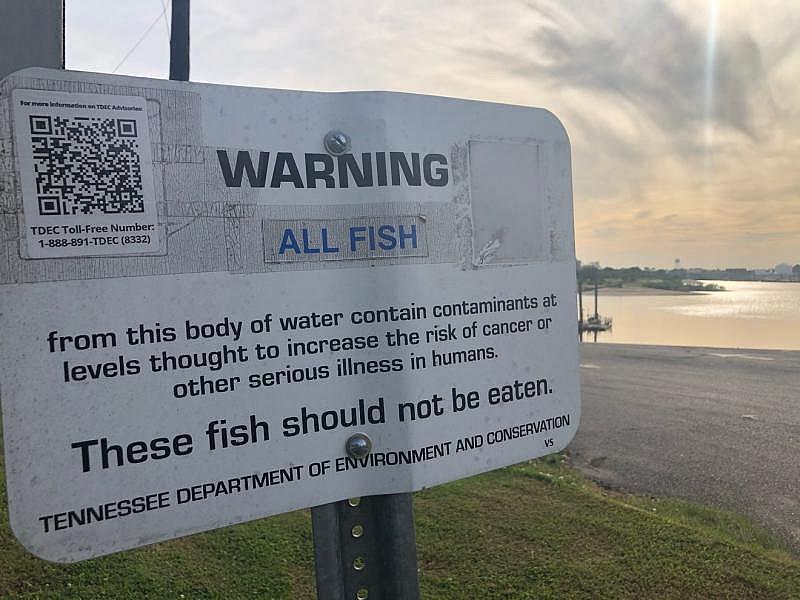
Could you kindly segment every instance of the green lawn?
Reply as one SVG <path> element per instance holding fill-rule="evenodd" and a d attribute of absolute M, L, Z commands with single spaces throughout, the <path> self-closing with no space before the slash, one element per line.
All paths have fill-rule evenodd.
<path fill-rule="evenodd" d="M 422 594 L 426 599 L 609 598 L 800 598 L 800 563 L 769 537 L 741 517 L 681 502 L 608 494 L 562 464 L 558 455 L 427 490 L 414 496 Z M 68 566 L 47 563 L 30 555 L 15 541 L 9 531 L 3 483 L 0 513 L 0 598 L 227 598 L 298 599 L 315 598 L 309 511 L 301 511 Z"/>

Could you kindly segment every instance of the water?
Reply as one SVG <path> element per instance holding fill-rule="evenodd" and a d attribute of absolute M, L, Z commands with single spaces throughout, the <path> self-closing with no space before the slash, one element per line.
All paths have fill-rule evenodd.
<path fill-rule="evenodd" d="M 679 295 L 617 296 L 606 295 L 600 290 L 599 309 L 600 315 L 613 317 L 613 330 L 597 334 L 597 342 L 665 345 L 800 350 L 800 283 L 717 281 L 728 291 L 699 294 Z M 584 292 L 584 310 L 587 315 L 594 312 L 593 296 Z M 593 341 L 594 334 L 584 334 L 584 340 Z"/>

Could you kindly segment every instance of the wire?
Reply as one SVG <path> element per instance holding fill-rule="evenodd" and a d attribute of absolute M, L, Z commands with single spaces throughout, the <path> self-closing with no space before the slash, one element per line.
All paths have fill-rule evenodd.
<path fill-rule="evenodd" d="M 161 0 L 161 4 L 163 9 L 164 19 L 165 24 L 167 32 L 167 36 L 168 42 L 171 42 L 171 25 L 168 14 L 167 10 L 169 5 L 164 1 L 166 0 Z"/>
<path fill-rule="evenodd" d="M 120 67 L 127 59 L 138 47 L 162 17 L 165 17 L 166 11 L 166 5 L 156 18 L 147 28 L 142 35 L 138 40 L 124 56 L 122 59 L 113 70 L 112 73 L 116 73 Z"/>

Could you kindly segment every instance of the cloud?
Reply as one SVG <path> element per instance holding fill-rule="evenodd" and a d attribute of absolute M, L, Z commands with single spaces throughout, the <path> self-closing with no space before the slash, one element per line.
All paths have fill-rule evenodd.
<path fill-rule="evenodd" d="M 612 264 L 671 264 L 679 247 L 685 264 L 720 264 L 725 261 L 764 267 L 782 260 L 800 262 L 800 237 L 786 234 L 800 229 L 800 97 L 799 10 L 783 1 L 720 2 L 719 36 L 716 45 L 711 116 L 705 112 L 708 3 L 695 0 L 496 0 L 490 4 L 450 0 L 429 1 L 345 0 L 334 3 L 195 0 L 192 4 L 192 78 L 219 83 L 313 90 L 388 89 L 548 107 L 564 121 L 572 141 L 577 243 L 580 258 Z M 162 8 L 161 0 L 138 1 L 135 8 L 109 8 L 104 1 L 68 2 L 67 63 L 86 70 L 110 70 Z M 121 73 L 157 75 L 166 73 L 165 28 L 156 27 L 126 62 Z"/>
<path fill-rule="evenodd" d="M 502 65 L 510 72 L 522 78 L 545 79 L 549 85 L 560 89 L 575 88 L 623 103 L 626 109 L 638 112 L 663 130 L 696 132 L 696 128 L 706 126 L 705 99 L 707 71 L 707 31 L 662 0 L 601 0 L 581 4 L 579 14 L 561 3 L 550 5 L 528 3 L 528 9 L 542 16 L 543 22 L 529 33 L 527 47 L 509 50 L 486 48 L 475 49 L 476 55 Z M 757 137 L 755 110 L 773 103 L 766 81 L 764 65 L 759 46 L 747 32 L 722 32 L 716 43 L 713 77 L 713 120 L 717 126 L 733 128 L 753 138 Z"/>

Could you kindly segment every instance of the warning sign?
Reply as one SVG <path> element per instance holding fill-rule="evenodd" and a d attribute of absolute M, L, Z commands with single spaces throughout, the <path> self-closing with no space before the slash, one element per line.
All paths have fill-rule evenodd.
<path fill-rule="evenodd" d="M 393 93 L 323 94 L 225 87 L 37 69 L 18 72 L 6 81 L 10 120 L 0 122 L 0 142 L 14 149 L 15 162 L 0 189 L 4 238 L 0 253 L 0 383 L 11 525 L 20 542 L 41 558 L 68 562 L 348 497 L 416 490 L 561 450 L 576 433 L 580 412 L 575 310 L 575 274 L 569 146 L 561 124 L 545 110 Z M 351 146 L 339 156 L 326 153 L 322 139 L 331 129 L 347 133 Z M 346 441 L 356 432 L 369 436 L 373 450 L 359 459 L 346 454 Z M 27 103 L 57 101 L 62 106 L 39 106 L 35 116 Z M 108 106 L 78 114 L 64 106 Z M 118 239 L 94 247 L 92 238 Z M 135 130 L 137 146 L 124 143 Z"/>

